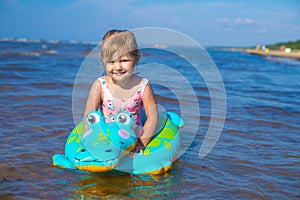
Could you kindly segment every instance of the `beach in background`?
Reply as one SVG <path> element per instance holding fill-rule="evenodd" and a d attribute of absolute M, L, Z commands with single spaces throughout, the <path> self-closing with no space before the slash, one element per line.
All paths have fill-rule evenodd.
<path fill-rule="evenodd" d="M 83 199 L 87 198 L 116 199 L 143 199 L 148 198 L 199 199 L 300 199 L 299 177 L 300 106 L 300 62 L 296 59 L 254 55 L 244 52 L 213 49 L 208 49 L 209 54 L 215 62 L 222 76 L 226 92 L 227 114 L 223 131 L 215 147 L 206 157 L 199 159 L 198 153 L 208 128 L 211 114 L 211 99 L 205 82 L 193 74 L 185 63 L 179 62 L 170 54 L 158 54 L 154 51 L 142 52 L 141 64 L 159 60 L 165 61 L 176 70 L 189 76 L 196 94 L 201 111 L 200 118 L 183 120 L 199 120 L 199 127 L 192 143 L 184 154 L 174 164 L 170 172 L 160 176 L 132 175 L 120 172 L 96 173 L 89 173 L 72 170 L 59 169 L 52 166 L 51 160 L 52 154 L 63 153 L 65 141 L 74 124 L 72 112 L 72 97 L 73 85 L 79 68 L 85 57 L 96 45 L 92 43 L 86 43 L 62 41 L 2 39 L 0 43 L 0 82 L 0 93 L 1 131 L 0 146 L 2 158 L 0 165 L 0 199 Z M 155 86 L 154 89 L 160 103 L 172 111 L 179 112 L 176 97 L 171 95 L 167 88 Z M 181 134 L 183 141 L 188 136 L 188 127 Z M 197 51 L 186 51 L 186 56 L 194 57 Z M 83 85 L 87 90 L 90 85 Z"/>
<path fill-rule="evenodd" d="M 224 48 L 225 50 L 238 51 L 244 52 L 255 55 L 266 56 L 278 57 L 289 58 L 293 58 L 299 60 L 300 60 L 300 40 L 296 40 L 298 41 L 294 41 L 281 43 L 266 45 L 262 45 L 258 44 L 255 48 Z"/>

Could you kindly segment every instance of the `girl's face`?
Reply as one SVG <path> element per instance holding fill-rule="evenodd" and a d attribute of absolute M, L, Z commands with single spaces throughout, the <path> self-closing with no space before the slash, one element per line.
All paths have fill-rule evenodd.
<path fill-rule="evenodd" d="M 130 79 L 133 74 L 134 70 L 134 66 L 136 63 L 136 62 L 133 56 L 129 54 L 126 54 L 122 56 L 117 60 L 113 61 L 108 61 L 106 65 L 106 74 L 111 77 L 114 83 L 116 83 L 120 81 L 125 81 Z"/>

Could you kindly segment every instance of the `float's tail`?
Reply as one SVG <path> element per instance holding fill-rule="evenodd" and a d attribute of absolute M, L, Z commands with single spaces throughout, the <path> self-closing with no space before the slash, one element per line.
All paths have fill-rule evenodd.
<path fill-rule="evenodd" d="M 179 128 L 185 127 L 184 126 L 184 121 L 180 116 L 175 113 L 171 112 L 167 112 L 168 117 L 174 124 L 175 125 Z"/>
<path fill-rule="evenodd" d="M 53 165 L 61 168 L 74 169 L 75 167 L 74 165 L 65 155 L 61 154 L 56 154 L 52 157 L 53 163 Z"/>

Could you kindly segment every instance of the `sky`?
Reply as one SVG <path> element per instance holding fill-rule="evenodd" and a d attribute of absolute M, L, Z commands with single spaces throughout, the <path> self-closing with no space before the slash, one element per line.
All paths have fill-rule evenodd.
<path fill-rule="evenodd" d="M 0 0 L 0 38 L 19 38 L 36 39 L 59 40 L 67 40 L 99 42 L 106 31 L 110 29 L 131 29 L 147 27 L 158 27 L 171 29 L 182 33 L 192 38 L 202 45 L 207 46 L 231 46 L 235 47 L 254 46 L 257 44 L 271 44 L 300 39 L 300 1 L 296 0 L 252 0 L 248 1 L 240 0 L 147 0 L 55 0 Z"/>

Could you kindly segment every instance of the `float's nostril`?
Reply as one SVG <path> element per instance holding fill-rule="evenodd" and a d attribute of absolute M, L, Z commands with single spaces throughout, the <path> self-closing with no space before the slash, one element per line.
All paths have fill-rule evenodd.
<path fill-rule="evenodd" d="M 112 150 L 111 149 L 107 149 L 107 150 L 104 151 L 106 152 L 111 152 Z"/>
<path fill-rule="evenodd" d="M 84 133 L 82 137 L 84 138 L 88 136 L 92 131 L 92 129 L 87 129 Z"/>

